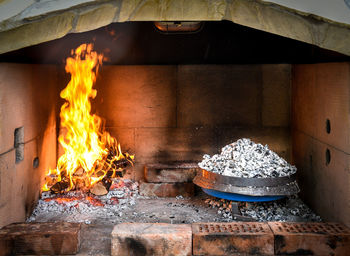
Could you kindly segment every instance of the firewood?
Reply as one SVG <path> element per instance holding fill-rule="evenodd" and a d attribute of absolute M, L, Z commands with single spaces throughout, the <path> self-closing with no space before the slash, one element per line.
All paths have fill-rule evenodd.
<path fill-rule="evenodd" d="M 74 172 L 74 176 L 83 176 L 84 173 L 84 169 L 80 167 L 81 168 L 79 168 Z"/>
<path fill-rule="evenodd" d="M 98 171 L 98 172 L 93 175 L 97 175 L 95 176 L 100 177 L 106 174 L 105 173 L 104 171 Z"/>
<path fill-rule="evenodd" d="M 58 177 L 58 176 L 52 174 L 50 175 L 45 177 L 45 182 L 48 186 L 49 187 L 53 186 L 57 181 Z"/>
<path fill-rule="evenodd" d="M 86 184 L 87 182 L 83 179 L 76 179 L 75 184 L 75 190 L 82 190 L 82 191 L 86 188 Z"/>
<path fill-rule="evenodd" d="M 65 181 L 62 181 L 58 182 L 49 189 L 54 193 L 63 193 L 69 186 L 69 182 Z"/>
<path fill-rule="evenodd" d="M 100 196 L 100 195 L 104 195 L 108 193 L 108 191 L 102 182 L 97 182 L 99 183 L 94 184 L 92 188 L 91 187 L 90 191 L 92 194 Z"/>
<path fill-rule="evenodd" d="M 112 166 L 116 169 L 122 168 L 126 168 L 130 163 L 128 159 L 127 158 L 123 158 L 123 159 L 113 161 L 112 164 Z"/>
<path fill-rule="evenodd" d="M 116 170 L 115 172 L 115 176 L 118 177 L 123 177 L 125 175 L 126 171 L 126 169 L 121 169 L 123 170 Z"/>
<path fill-rule="evenodd" d="M 104 177 L 101 182 L 102 182 L 102 183 L 105 187 L 107 190 L 108 192 L 111 186 L 112 182 L 112 180 L 110 178 L 106 177 Z"/>

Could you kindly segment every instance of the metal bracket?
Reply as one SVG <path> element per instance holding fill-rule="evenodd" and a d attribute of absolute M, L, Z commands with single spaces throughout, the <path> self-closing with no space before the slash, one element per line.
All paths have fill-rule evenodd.
<path fill-rule="evenodd" d="M 234 220 L 241 221 L 254 221 L 252 222 L 256 221 L 256 220 L 250 217 L 244 216 L 242 215 L 240 209 L 239 211 L 239 206 L 238 202 L 232 201 L 231 204 L 231 212 Z"/>

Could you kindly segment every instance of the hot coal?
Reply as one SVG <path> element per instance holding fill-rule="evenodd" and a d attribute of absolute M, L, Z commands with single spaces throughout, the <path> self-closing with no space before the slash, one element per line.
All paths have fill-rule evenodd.
<path fill-rule="evenodd" d="M 303 222 L 318 222 L 322 221 L 320 217 L 313 212 L 307 205 L 303 203 L 301 199 L 296 196 L 291 196 L 284 199 L 276 201 L 268 202 L 239 202 L 239 209 L 242 215 L 243 216 L 250 217 L 255 220 L 264 222 L 269 221 L 280 221 Z M 217 209 L 217 213 L 222 216 L 228 221 L 234 220 L 231 211 L 231 201 L 222 199 L 213 198 L 209 198 L 205 201 L 209 207 Z"/>
<path fill-rule="evenodd" d="M 42 196 L 33 213 L 27 220 L 30 222 L 82 222 L 87 224 L 111 226 L 116 223 L 130 222 L 159 223 L 157 222 L 179 224 L 183 223 L 204 222 L 221 222 L 225 221 L 223 217 L 218 215 L 215 209 L 209 209 L 206 204 L 204 194 L 194 198 L 184 198 L 180 195 L 175 198 L 159 198 L 139 196 L 137 187 L 138 183 L 126 180 L 113 183 L 108 194 L 104 196 L 95 196 L 86 192 L 71 191 L 66 194 L 61 195 L 48 192 L 43 193 Z"/>
<path fill-rule="evenodd" d="M 182 223 L 205 222 L 225 222 L 236 221 L 232 218 L 231 209 L 231 201 L 213 198 L 201 193 L 197 196 L 193 198 L 185 198 L 178 196 L 175 198 L 151 198 L 138 195 L 138 183 L 130 180 L 114 179 L 108 194 L 101 196 L 96 196 L 88 192 L 74 191 L 70 191 L 63 195 L 50 192 L 44 192 L 35 209 L 31 216 L 26 220 L 29 222 L 53 222 L 57 221 L 78 222 L 82 222 L 87 224 L 110 225 L 115 223 L 128 222 L 147 222 Z M 284 200 L 262 203 L 241 203 L 239 208 L 244 216 L 249 216 L 258 221 L 320 221 L 320 218 L 311 211 L 301 200 L 296 197 L 289 197 Z"/>
<path fill-rule="evenodd" d="M 223 147 L 220 154 L 216 154 L 211 157 L 207 154 L 203 156 L 203 160 L 198 165 L 205 170 L 227 176 L 250 178 L 265 178 L 289 176 L 297 172 L 296 167 L 291 165 L 285 160 L 269 149 L 267 145 L 257 144 L 249 139 L 244 138 Z"/>
<path fill-rule="evenodd" d="M 104 196 L 97 196 L 80 191 L 70 191 L 63 195 L 58 195 L 49 191 L 41 193 L 43 194 L 32 214 L 27 220 L 28 222 L 41 221 L 53 221 L 56 219 L 62 219 L 64 215 L 65 221 L 74 222 L 84 222 L 88 224 L 93 220 L 119 217 L 123 214 L 122 210 L 136 204 L 134 203 L 138 194 L 138 183 L 130 180 L 125 180 L 113 179 L 113 183 L 110 187 L 110 191 Z"/>

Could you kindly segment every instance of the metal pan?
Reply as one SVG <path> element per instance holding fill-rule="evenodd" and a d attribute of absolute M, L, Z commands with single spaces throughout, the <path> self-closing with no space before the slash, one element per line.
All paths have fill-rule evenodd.
<path fill-rule="evenodd" d="M 193 182 L 197 185 L 203 188 L 207 189 L 211 189 L 223 192 L 254 196 L 281 196 L 297 194 L 300 190 L 297 184 L 296 179 L 296 174 L 289 176 L 284 177 L 268 178 L 241 178 L 226 176 L 219 174 L 215 173 L 202 169 L 197 174 Z"/>

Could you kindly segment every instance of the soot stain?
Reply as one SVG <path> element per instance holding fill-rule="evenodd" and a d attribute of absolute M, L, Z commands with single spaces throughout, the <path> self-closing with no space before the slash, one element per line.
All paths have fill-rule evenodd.
<path fill-rule="evenodd" d="M 129 250 L 132 254 L 130 255 L 138 256 L 142 256 L 147 254 L 147 251 L 145 246 L 140 242 L 132 238 L 127 238 L 126 237 L 125 242 Z"/>
<path fill-rule="evenodd" d="M 275 248 L 276 252 L 278 252 L 286 246 L 286 243 L 284 237 L 280 235 L 275 235 Z"/>

